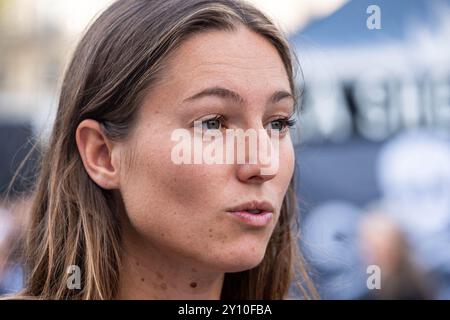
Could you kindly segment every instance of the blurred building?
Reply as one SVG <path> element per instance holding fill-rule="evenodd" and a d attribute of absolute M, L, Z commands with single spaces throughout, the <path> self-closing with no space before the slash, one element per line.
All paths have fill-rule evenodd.
<path fill-rule="evenodd" d="M 344 141 L 356 134 L 370 141 L 382 141 L 403 130 L 427 128 L 447 133 L 450 126 L 450 20 L 450 0 L 379 0 L 375 1 L 363 0 L 355 0 L 349 2 L 330 16 L 313 22 L 291 38 L 300 60 L 306 86 L 302 131 L 303 141 Z M 380 29 L 369 29 L 371 12 L 368 8 L 375 5 L 379 8 Z"/>
<path fill-rule="evenodd" d="M 42 110 L 49 110 L 48 104 L 51 104 L 52 94 L 56 89 L 60 68 L 64 58 L 63 49 L 65 45 L 64 38 L 58 26 L 36 14 L 36 7 L 30 1 L 22 0 L 11 1 L 2 0 L 0 15 L 0 31 L 2 35 L 0 39 L 0 87 L 0 118 L 2 122 L 9 121 L 32 121 L 41 114 Z"/>
<path fill-rule="evenodd" d="M 0 72 L 0 122 L 30 122 L 38 134 L 43 130 L 48 130 L 51 125 L 57 102 L 57 93 L 64 69 L 80 35 L 89 22 L 101 8 L 107 4 L 108 0 L 78 1 L 32 0 L 0 0 Z"/>

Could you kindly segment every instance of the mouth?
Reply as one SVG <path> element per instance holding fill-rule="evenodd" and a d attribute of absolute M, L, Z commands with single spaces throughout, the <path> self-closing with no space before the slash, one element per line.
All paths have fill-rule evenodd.
<path fill-rule="evenodd" d="M 255 200 L 248 202 L 237 206 L 226 211 L 231 212 L 245 212 L 243 211 L 253 214 L 260 214 L 265 212 L 269 212 L 273 213 L 274 212 L 274 208 L 272 204 L 270 202 L 266 201 L 260 201 Z"/>
<path fill-rule="evenodd" d="M 239 220 L 250 225 L 260 227 L 268 225 L 272 219 L 274 215 L 275 210 L 273 205 L 269 202 L 265 201 L 260 201 L 254 200 L 235 207 L 226 211 Z"/>

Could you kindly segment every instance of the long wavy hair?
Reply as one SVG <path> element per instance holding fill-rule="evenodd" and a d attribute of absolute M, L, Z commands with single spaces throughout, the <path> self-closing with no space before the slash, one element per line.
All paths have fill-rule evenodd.
<path fill-rule="evenodd" d="M 35 189 L 27 238 L 25 263 L 26 269 L 26 285 L 20 296 L 42 299 L 114 299 L 117 295 L 121 262 L 121 230 L 119 222 L 121 200 L 115 193 L 102 189 L 92 181 L 85 170 L 76 144 L 75 135 L 78 125 L 87 118 L 100 122 L 107 138 L 117 141 L 124 139 L 133 127 L 143 98 L 162 72 L 170 54 L 191 35 L 211 30 L 232 31 L 242 25 L 266 38 L 277 50 L 284 64 L 293 92 L 297 92 L 294 80 L 293 55 L 284 36 L 266 16 L 249 4 L 234 0 L 120 0 L 115 2 L 92 23 L 76 48 L 63 80 L 56 118 L 51 136 L 44 148 Z M 225 300 L 244 299 L 286 299 L 293 283 L 306 298 L 316 297 L 316 292 L 308 276 L 298 245 L 299 232 L 297 203 L 293 179 L 284 200 L 279 221 L 269 242 L 263 261 L 257 267 L 243 272 L 226 274 L 221 296 Z M 81 290 L 68 289 L 67 284 L 70 275 L 66 270 L 75 264 L 83 270 Z"/>

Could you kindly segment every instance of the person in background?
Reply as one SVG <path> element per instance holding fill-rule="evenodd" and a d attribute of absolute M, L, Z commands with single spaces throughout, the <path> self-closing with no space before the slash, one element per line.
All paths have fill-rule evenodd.
<path fill-rule="evenodd" d="M 363 259 L 367 266 L 372 265 L 378 266 L 381 273 L 380 288 L 373 289 L 365 296 L 361 299 L 394 300 L 422 300 L 433 299 L 433 289 L 431 281 L 412 259 L 408 243 L 404 235 L 398 226 L 386 215 L 382 213 L 377 212 L 365 215 L 360 225 L 359 234 L 359 241 Z"/>

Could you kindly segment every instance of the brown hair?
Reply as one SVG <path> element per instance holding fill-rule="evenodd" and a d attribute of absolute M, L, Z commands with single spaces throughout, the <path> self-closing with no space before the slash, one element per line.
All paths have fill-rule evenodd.
<path fill-rule="evenodd" d="M 62 84 L 59 106 L 52 134 L 43 157 L 32 209 L 27 245 L 27 283 L 22 295 L 47 299 L 111 299 L 117 296 L 121 254 L 121 234 L 117 199 L 112 192 L 101 189 L 88 177 L 76 146 L 75 133 L 78 125 L 85 119 L 92 119 L 100 122 L 107 137 L 114 140 L 124 139 L 132 128 L 139 107 L 143 98 L 152 87 L 163 69 L 168 56 L 190 35 L 212 29 L 233 31 L 241 24 L 265 37 L 278 50 L 286 69 L 293 92 L 295 92 L 292 56 L 287 42 L 271 21 L 252 6 L 233 0 L 119 0 L 111 5 L 90 27 L 77 47 Z M 306 298 L 316 293 L 308 278 L 297 244 L 297 204 L 292 181 L 282 207 L 280 219 L 270 240 L 265 257 L 259 267 L 243 272 L 226 274 L 221 299 L 281 299 L 286 298 L 292 280 L 300 276 L 303 281 L 297 283 Z M 82 270 L 82 290 L 69 290 L 66 285 L 69 275 L 66 271 L 70 265 L 78 265 Z"/>

